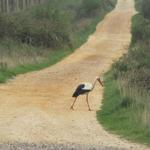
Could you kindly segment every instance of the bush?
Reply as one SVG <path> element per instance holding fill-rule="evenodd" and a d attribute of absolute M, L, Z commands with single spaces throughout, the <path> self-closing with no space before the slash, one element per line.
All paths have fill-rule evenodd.
<path fill-rule="evenodd" d="M 91 16 L 95 15 L 96 11 L 98 11 L 100 9 L 101 5 L 100 0 L 83 0 L 81 6 L 80 10 L 78 15 L 81 17 Z"/>
<path fill-rule="evenodd" d="M 7 37 L 14 39 L 18 41 L 36 46 L 43 46 L 55 48 L 57 47 L 61 47 L 62 45 L 69 44 L 70 41 L 69 36 L 69 22 L 67 14 L 63 13 L 63 14 L 58 10 L 54 8 L 50 9 L 50 7 L 45 7 L 39 6 L 28 14 L 16 14 L 11 16 L 9 15 L 1 15 L 0 18 L 0 35 L 1 39 Z"/>
<path fill-rule="evenodd" d="M 150 21 L 144 18 L 142 15 L 139 14 L 133 17 L 132 32 L 132 44 L 136 43 L 140 41 L 149 41 L 150 37 Z"/>
<path fill-rule="evenodd" d="M 78 0 L 80 1 L 76 2 L 73 0 L 65 0 L 61 1 L 57 0 L 50 0 L 45 4 L 41 5 L 33 7 L 33 8 L 28 10 L 28 12 L 26 11 L 15 13 L 11 14 L 13 15 L 8 15 L 0 14 L 0 36 L 1 40 L 4 38 L 11 38 L 14 40 L 34 46 L 40 46 L 52 48 L 59 48 L 63 46 L 70 46 L 72 45 L 70 36 L 72 35 L 73 29 L 74 28 L 77 21 L 79 21 L 79 17 L 76 21 L 76 16 L 80 15 L 79 16 L 80 18 L 85 17 L 89 17 L 98 14 L 96 13 L 100 11 L 102 12 L 104 8 L 108 8 L 111 7 L 114 2 L 112 3 L 107 3 L 114 0 L 107 0 L 109 1 L 101 0 Z M 102 15 L 103 16 L 104 12 Z"/>
<path fill-rule="evenodd" d="M 86 17 L 85 18 L 90 16 L 91 17 L 95 16 L 96 15 L 98 14 L 96 13 L 101 13 L 105 12 L 105 11 L 115 7 L 117 1 L 115 0 L 106 0 L 108 1 L 104 0 L 82 0 L 81 6 L 79 7 L 77 15 L 77 18 L 82 18 Z"/>
<path fill-rule="evenodd" d="M 6 70 L 7 70 L 7 63 L 3 62 L 0 62 L 0 71 L 2 72 Z"/>
<path fill-rule="evenodd" d="M 143 0 L 142 3 L 142 12 L 144 17 L 150 19 L 150 10 L 149 12 L 150 8 L 150 0 Z"/>

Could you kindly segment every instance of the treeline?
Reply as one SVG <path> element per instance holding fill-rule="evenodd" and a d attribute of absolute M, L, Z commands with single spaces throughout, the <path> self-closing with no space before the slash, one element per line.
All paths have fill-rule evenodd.
<path fill-rule="evenodd" d="M 39 4 L 46 2 L 46 0 L 0 0 L 0 13 L 11 13 L 17 11 L 19 11 L 30 7 L 34 5 Z"/>

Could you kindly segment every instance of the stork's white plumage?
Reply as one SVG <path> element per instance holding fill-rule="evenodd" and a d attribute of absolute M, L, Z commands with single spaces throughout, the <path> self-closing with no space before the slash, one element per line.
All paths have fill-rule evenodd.
<path fill-rule="evenodd" d="M 84 85 L 85 86 L 81 89 L 86 90 L 91 90 L 93 86 L 91 83 L 83 83 Z"/>
<path fill-rule="evenodd" d="M 89 83 L 83 83 L 78 85 L 75 91 L 76 92 L 74 92 L 72 97 L 75 97 L 75 99 L 71 107 L 72 111 L 73 109 L 73 107 L 76 101 L 78 96 L 81 95 L 86 94 L 86 100 L 89 108 L 89 112 L 91 110 L 90 107 L 88 100 L 88 96 L 89 92 L 91 92 L 94 88 L 96 84 L 96 80 L 97 82 L 98 80 L 102 87 L 103 85 L 99 77 L 96 77 L 96 78 L 93 84 Z"/>

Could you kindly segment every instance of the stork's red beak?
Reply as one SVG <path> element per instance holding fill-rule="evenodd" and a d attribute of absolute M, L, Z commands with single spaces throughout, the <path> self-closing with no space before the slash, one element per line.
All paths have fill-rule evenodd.
<path fill-rule="evenodd" d="M 103 87 L 103 84 L 101 80 L 100 81 L 100 77 L 98 80 L 101 86 Z"/>

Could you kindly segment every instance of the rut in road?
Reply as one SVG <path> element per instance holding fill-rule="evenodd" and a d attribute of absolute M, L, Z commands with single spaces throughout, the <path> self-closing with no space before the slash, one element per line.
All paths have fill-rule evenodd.
<path fill-rule="evenodd" d="M 0 142 L 36 143 L 71 143 L 109 146 L 113 147 L 130 149 L 131 148 L 138 150 L 147 149 L 146 147 L 136 144 L 132 144 L 106 132 L 103 128 L 97 121 L 96 116 L 96 112 L 100 107 L 102 99 L 103 90 L 98 84 L 89 97 L 91 106 L 94 111 L 89 112 L 86 104 L 85 97 L 80 97 L 76 104 L 75 111 L 70 111 L 69 108 L 72 102 L 72 94 L 76 86 L 83 81 L 92 82 L 97 75 L 102 73 L 109 69 L 114 60 L 118 59 L 123 53 L 126 53 L 131 37 L 130 30 L 131 22 L 131 18 L 135 13 L 133 0 L 118 0 L 118 4 L 114 10 L 106 16 L 102 22 L 98 24 L 97 28 L 94 34 L 89 37 L 88 41 L 71 55 L 62 61 L 51 67 L 42 70 L 20 75 L 6 84 L 0 86 Z"/>

